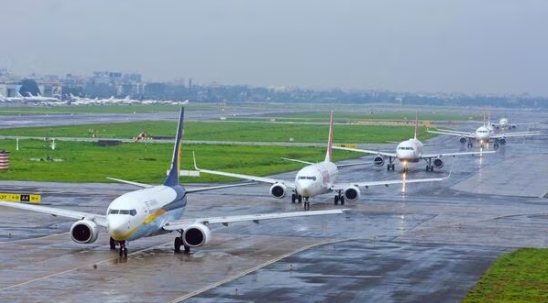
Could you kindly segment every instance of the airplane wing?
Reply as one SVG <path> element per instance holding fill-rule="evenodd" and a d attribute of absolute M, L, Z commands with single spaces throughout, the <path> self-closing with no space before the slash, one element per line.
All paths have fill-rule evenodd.
<path fill-rule="evenodd" d="M 495 153 L 497 152 L 495 151 L 479 151 L 475 152 L 459 152 L 449 153 L 429 154 L 424 154 L 419 158 L 421 159 L 438 158 L 454 156 L 474 155 L 490 154 Z"/>
<path fill-rule="evenodd" d="M 475 134 L 474 133 L 458 131 L 448 130 L 438 129 L 440 130 L 432 130 L 428 129 L 427 132 L 437 134 L 449 135 L 456 136 L 464 137 L 469 138 L 476 138 Z"/>
<path fill-rule="evenodd" d="M 502 133 L 496 134 L 491 136 L 491 138 L 497 139 L 498 138 L 520 137 L 532 136 L 536 135 L 540 135 L 542 133 L 539 131 L 533 131 L 529 132 L 520 132 Z"/>
<path fill-rule="evenodd" d="M 167 222 L 163 228 L 164 230 L 172 231 L 184 229 L 193 224 L 222 224 L 226 226 L 231 223 L 250 221 L 257 223 L 261 220 L 279 219 L 297 217 L 336 214 L 342 214 L 350 209 L 339 209 L 335 210 L 306 211 L 280 213 L 262 214 L 257 214 L 233 216 L 212 217 L 188 219 L 179 220 Z"/>
<path fill-rule="evenodd" d="M 394 180 L 376 181 L 359 182 L 345 183 L 338 183 L 331 186 L 332 191 L 344 190 L 351 186 L 361 187 L 368 188 L 371 186 L 380 186 L 382 185 L 387 186 L 395 184 L 401 184 L 429 182 L 435 182 L 448 180 L 449 176 L 441 178 L 433 178 L 413 179 L 409 180 L 403 179 Z"/>
<path fill-rule="evenodd" d="M 256 184 L 256 182 L 248 182 L 244 183 L 241 183 L 225 185 L 215 186 L 204 187 L 194 188 L 189 188 L 185 186 L 185 191 L 188 193 L 193 193 L 197 192 L 208 191 L 212 190 L 221 189 L 233 187 L 238 187 L 243 186 Z"/>
<path fill-rule="evenodd" d="M 294 181 L 284 180 L 265 177 L 256 176 L 241 174 L 210 170 L 205 169 L 201 169 L 197 167 L 196 161 L 194 153 L 193 154 L 194 166 L 197 171 L 205 173 L 224 176 L 254 181 L 272 184 L 281 183 L 292 189 L 294 189 L 295 185 Z"/>
<path fill-rule="evenodd" d="M 283 160 L 295 162 L 309 165 L 313 165 L 314 163 L 306 161 L 295 159 L 288 158 L 282 157 Z"/>
<path fill-rule="evenodd" d="M 146 184 L 130 181 L 120 179 L 109 177 L 106 178 L 108 179 L 122 183 L 123 183 L 135 186 L 145 188 L 149 188 L 154 186 L 152 185 Z"/>
<path fill-rule="evenodd" d="M 379 151 L 370 150 L 362 149 L 349 148 L 343 147 L 334 146 L 332 147 L 333 149 L 342 150 L 351 151 L 364 153 L 381 155 L 391 157 L 397 157 L 396 153 L 385 152 Z"/>
<path fill-rule="evenodd" d="M 70 218 L 78 220 L 82 220 L 85 219 L 93 221 L 98 225 L 105 227 L 107 226 L 106 215 L 101 215 L 70 210 L 56 208 L 36 205 L 28 204 L 17 202 L 8 202 L 0 201 L 0 206 L 3 206 L 20 209 L 49 214 L 55 216 Z"/>

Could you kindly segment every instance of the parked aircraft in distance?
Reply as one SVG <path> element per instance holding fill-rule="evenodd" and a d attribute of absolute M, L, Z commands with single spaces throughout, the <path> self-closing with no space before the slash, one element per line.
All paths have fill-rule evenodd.
<path fill-rule="evenodd" d="M 309 198 L 314 196 L 331 192 L 335 192 L 334 203 L 336 205 L 340 202 L 343 206 L 346 200 L 351 201 L 355 201 L 359 199 L 361 194 L 360 187 L 365 187 L 385 185 L 424 182 L 441 181 L 447 178 L 434 178 L 407 180 L 364 181 L 356 182 L 336 183 L 339 173 L 337 165 L 331 161 L 332 157 L 333 123 L 333 112 L 331 112 L 329 128 L 329 132 L 327 148 L 325 159 L 323 162 L 315 163 L 304 161 L 291 159 L 287 159 L 308 165 L 297 172 L 294 180 L 285 180 L 266 177 L 254 176 L 197 168 L 195 157 L 194 159 L 195 169 L 200 172 L 243 179 L 272 184 L 269 191 L 271 195 L 277 198 L 282 198 L 286 196 L 288 189 L 292 190 L 291 201 L 294 204 L 297 200 L 300 204 L 304 200 L 304 208 L 308 210 L 310 205 Z"/>
<path fill-rule="evenodd" d="M 415 123 L 414 138 L 403 141 L 398 144 L 395 152 L 386 152 L 371 150 L 333 146 L 335 147 L 332 148 L 337 149 L 378 155 L 374 159 L 374 165 L 381 168 L 385 163 L 385 158 L 388 158 L 387 170 L 395 171 L 395 166 L 394 161 L 397 159 L 403 167 L 403 171 L 408 172 L 410 163 L 417 163 L 421 160 L 426 161 L 426 171 L 434 171 L 434 168 L 439 169 L 443 168 L 444 164 L 443 157 L 454 156 L 473 155 L 487 153 L 494 153 L 494 151 L 466 152 L 441 153 L 429 154 L 423 154 L 423 143 L 417 138 L 418 126 L 418 114 Z"/>
<path fill-rule="evenodd" d="M 136 240 L 143 237 L 158 235 L 175 231 L 181 234 L 174 239 L 174 248 L 177 253 L 183 245 L 185 251 L 189 251 L 191 247 L 197 247 L 207 244 L 211 239 L 211 230 L 207 225 L 217 223 L 226 225 L 230 223 L 248 221 L 258 222 L 260 220 L 320 215 L 337 214 L 343 213 L 344 210 L 309 211 L 231 216 L 210 217 L 181 219 L 187 206 L 187 194 L 195 192 L 238 186 L 241 184 L 192 189 L 186 189 L 179 182 L 180 145 L 183 133 L 184 107 L 181 107 L 177 131 L 170 169 L 167 177 L 162 185 L 156 186 L 111 178 L 111 179 L 143 188 L 126 193 L 111 202 L 105 215 L 96 214 L 64 209 L 11 202 L 0 202 L 1 206 L 16 208 L 70 218 L 77 220 L 71 227 L 70 232 L 73 241 L 81 244 L 92 243 L 98 239 L 98 226 L 105 227 L 110 235 L 110 248 L 115 249 L 118 244 L 120 256 L 127 256 L 126 242 Z"/>

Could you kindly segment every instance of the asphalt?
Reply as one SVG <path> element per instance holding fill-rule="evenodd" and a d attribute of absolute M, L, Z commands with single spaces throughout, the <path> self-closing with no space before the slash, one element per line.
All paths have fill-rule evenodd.
<path fill-rule="evenodd" d="M 80 245 L 72 242 L 68 233 L 72 220 L 0 207 L 0 302 L 180 302 L 459 302 L 498 256 L 521 247 L 547 247 L 545 232 L 548 226 L 547 199 L 539 197 L 548 190 L 543 177 L 548 171 L 546 157 L 547 135 L 511 140 L 495 154 L 482 156 L 448 157 L 442 171 L 426 173 L 424 162 L 413 165 L 406 179 L 450 175 L 448 181 L 364 189 L 360 200 L 344 206 L 352 209 L 345 215 L 303 218 L 213 226 L 213 242 L 186 255 L 173 253 L 173 235 L 169 234 L 130 242 L 128 259 L 121 259 L 108 248 L 106 232 L 102 229 L 96 244 Z M 196 194 L 189 197 L 188 217 L 196 217 L 300 210 L 302 206 L 268 196 L 268 185 L 255 185 Z M 43 204 L 102 214 L 112 199 L 133 188 L 127 185 L 69 184 L 30 182 L 0 182 L 0 191 L 41 192 Z M 396 163 L 396 173 L 369 166 L 341 167 L 340 181 L 402 178 Z M 465 150 L 457 138 L 440 136 L 426 142 L 425 152 Z M 544 130 L 548 114 L 522 112 L 513 114 L 514 121 L 535 121 L 537 129 Z M 312 199 L 311 210 L 332 209 L 333 195 L 323 195 Z M 388 150 L 395 148 L 395 144 L 362 146 L 369 148 L 379 147 Z M 474 128 L 473 122 L 455 127 Z M 372 156 L 364 156 L 363 161 L 372 162 Z M 278 176 L 293 178 L 293 172 Z"/>

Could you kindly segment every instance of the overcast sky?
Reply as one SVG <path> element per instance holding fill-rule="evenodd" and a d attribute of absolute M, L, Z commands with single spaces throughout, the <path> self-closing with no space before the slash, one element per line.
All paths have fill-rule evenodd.
<path fill-rule="evenodd" d="M 362 88 L 420 92 L 519 93 L 548 96 L 548 1 L 543 0 L 303 0 L 17 0 L 0 0 L 1 15 L 0 22 L 0 65 L 22 75 L 32 72 L 55 74 L 71 73 L 89 76 L 92 71 L 105 70 L 142 73 L 147 80 L 189 79 L 201 83 L 245 84 L 267 86 L 296 86 L 316 88 Z"/>

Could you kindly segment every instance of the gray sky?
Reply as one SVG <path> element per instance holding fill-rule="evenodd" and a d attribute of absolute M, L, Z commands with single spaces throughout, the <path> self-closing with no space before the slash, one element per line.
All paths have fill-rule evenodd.
<path fill-rule="evenodd" d="M 542 0 L 331 0 L 116 0 L 0 0 L 2 15 L 0 19 L 0 64 L 24 76 L 33 71 L 41 73 L 90 75 L 92 71 L 105 70 L 143 73 L 146 80 L 166 80 L 192 77 L 195 82 L 210 83 L 288 86 L 319 88 L 375 88 L 405 91 L 488 93 L 527 93 L 548 96 L 548 1 Z"/>

